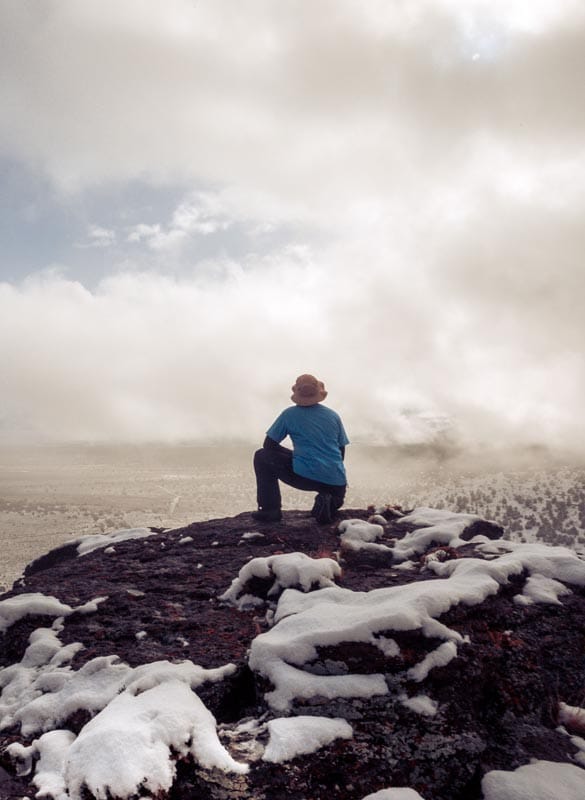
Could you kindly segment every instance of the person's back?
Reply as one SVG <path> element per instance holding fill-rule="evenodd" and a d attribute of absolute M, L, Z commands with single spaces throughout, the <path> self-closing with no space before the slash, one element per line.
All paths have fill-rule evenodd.
<path fill-rule="evenodd" d="M 311 375 L 305 374 L 298 377 L 293 387 L 292 401 L 296 404 L 284 410 L 268 430 L 262 449 L 257 451 L 254 458 L 257 486 L 258 511 L 252 516 L 259 521 L 277 521 L 281 519 L 281 500 L 279 480 L 298 489 L 318 492 L 312 513 L 319 523 L 330 522 L 333 514 L 342 505 L 345 494 L 347 480 L 343 461 L 345 448 L 349 442 L 339 415 L 331 409 L 320 404 L 327 395 L 323 383 Z M 288 435 L 293 444 L 293 452 L 279 444 Z"/>
<path fill-rule="evenodd" d="M 330 484 L 339 484 L 346 483 L 346 475 L 341 453 L 341 447 L 345 446 L 346 440 L 341 421 L 337 413 L 331 409 L 320 404 L 309 406 L 291 406 L 285 410 L 267 431 L 267 436 L 279 443 L 288 435 L 293 443 L 293 467 L 296 474 Z"/>

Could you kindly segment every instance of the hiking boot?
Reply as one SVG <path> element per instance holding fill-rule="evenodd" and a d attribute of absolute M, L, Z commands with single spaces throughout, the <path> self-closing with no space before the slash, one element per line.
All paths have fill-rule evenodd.
<path fill-rule="evenodd" d="M 311 514 L 315 519 L 318 524 L 322 525 L 332 522 L 334 510 L 331 494 L 325 493 L 324 492 L 317 494 Z"/>
<path fill-rule="evenodd" d="M 260 509 L 257 511 L 252 513 L 252 518 L 256 521 L 265 523 L 276 522 L 280 522 L 282 519 L 282 512 L 278 509 L 274 510 Z"/>

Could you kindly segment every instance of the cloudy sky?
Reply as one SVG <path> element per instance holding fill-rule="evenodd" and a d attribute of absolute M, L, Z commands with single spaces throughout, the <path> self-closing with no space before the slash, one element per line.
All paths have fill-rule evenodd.
<path fill-rule="evenodd" d="M 352 439 L 416 441 L 439 419 L 463 439 L 573 447 L 583 442 L 585 226 L 585 5 L 579 0 L 46 0 L 0 0 L 0 150 L 2 247 L 0 254 L 0 426 L 5 433 L 78 440 L 190 439 L 222 436 L 257 439 L 287 402 L 295 375 L 312 371 L 327 383 L 330 405 L 341 412 Z"/>

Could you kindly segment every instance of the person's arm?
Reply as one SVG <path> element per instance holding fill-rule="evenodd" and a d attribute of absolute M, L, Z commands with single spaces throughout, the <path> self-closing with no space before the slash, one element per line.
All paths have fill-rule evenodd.
<path fill-rule="evenodd" d="M 262 446 L 266 450 L 269 452 L 280 453 L 291 453 L 291 450 L 281 445 L 270 437 L 266 436 Z"/>
<path fill-rule="evenodd" d="M 342 461 L 344 461 L 345 455 L 345 446 L 340 446 L 341 455 Z"/>
<path fill-rule="evenodd" d="M 286 420 L 286 410 L 277 417 L 277 418 L 268 429 L 266 432 L 266 438 L 263 447 L 265 447 L 268 439 L 276 445 L 285 439 L 289 432 Z M 272 447 L 269 441 L 267 450 Z"/>

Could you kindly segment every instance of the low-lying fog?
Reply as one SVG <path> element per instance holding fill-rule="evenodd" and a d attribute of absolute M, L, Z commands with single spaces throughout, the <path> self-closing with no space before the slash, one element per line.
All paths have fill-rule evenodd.
<path fill-rule="evenodd" d="M 9 587 L 28 562 L 50 549 L 79 535 L 139 526 L 177 527 L 198 520 L 228 516 L 255 509 L 255 486 L 251 462 L 254 444 L 210 445 L 141 445 L 67 445 L 3 447 L 0 459 L 0 586 Z M 355 444 L 346 451 L 349 482 L 346 507 L 363 507 L 371 503 L 424 504 L 426 496 L 474 477 L 513 471 L 539 470 L 578 465 L 539 449 L 512 453 L 495 452 L 454 452 L 445 447 L 377 447 Z M 310 509 L 314 495 L 283 488 L 284 508 Z"/>

